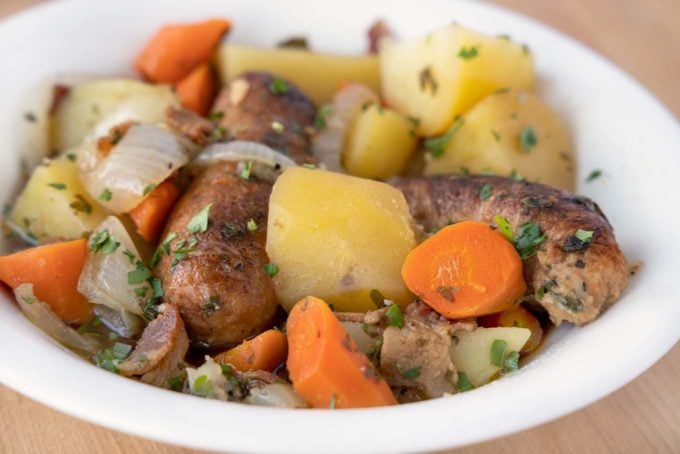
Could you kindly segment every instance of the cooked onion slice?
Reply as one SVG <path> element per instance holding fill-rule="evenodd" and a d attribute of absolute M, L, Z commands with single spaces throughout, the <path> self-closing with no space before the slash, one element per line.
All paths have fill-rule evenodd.
<path fill-rule="evenodd" d="M 142 201 L 149 188 L 161 183 L 175 171 L 186 164 L 190 160 L 191 146 L 187 140 L 162 127 L 149 124 L 132 125 L 120 141 L 104 156 L 97 148 L 96 141 L 88 141 L 80 153 L 78 160 L 80 178 L 88 193 L 102 205 L 116 214 L 128 212 Z"/>
<path fill-rule="evenodd" d="M 120 321 L 125 325 L 125 330 L 117 333 L 126 337 L 139 333 L 143 327 L 138 318 L 132 317 L 132 313 L 142 317 L 145 300 L 152 297 L 153 290 L 146 279 L 136 283 L 136 277 L 144 277 L 144 269 L 148 270 L 139 259 L 139 254 L 127 231 L 119 219 L 114 216 L 109 216 L 97 227 L 90 237 L 88 256 L 78 283 L 78 291 L 87 297 L 93 303 L 106 306 L 120 314 Z M 129 273 L 134 273 L 139 269 L 143 269 L 135 275 Z"/>
<path fill-rule="evenodd" d="M 290 157 L 263 144 L 255 142 L 238 140 L 224 143 L 217 143 L 209 146 L 192 162 L 192 166 L 194 165 L 203 167 L 219 161 L 249 161 L 261 163 L 276 169 L 284 170 L 289 167 L 298 165 Z"/>
<path fill-rule="evenodd" d="M 14 294 L 19 305 L 26 316 L 36 325 L 49 335 L 61 343 L 70 348 L 78 350 L 85 353 L 93 353 L 101 349 L 101 345 L 94 339 L 80 334 L 75 330 L 70 327 L 53 312 L 49 305 L 37 299 L 33 292 L 33 284 L 28 283 L 24 283 L 14 289 Z"/>
<path fill-rule="evenodd" d="M 250 394 L 242 401 L 247 404 L 283 408 L 308 408 L 309 406 L 306 401 L 299 396 L 294 390 L 291 384 L 283 383 L 273 383 L 264 385 L 257 387 L 250 388 Z"/>
<path fill-rule="evenodd" d="M 326 126 L 315 135 L 312 145 L 313 153 L 322 167 L 332 171 L 340 172 L 344 171 L 341 162 L 342 151 L 347 135 L 357 116 L 367 104 L 379 102 L 378 97 L 367 87 L 361 84 L 351 83 L 336 94 L 330 108 L 330 112 L 325 119 Z"/>
<path fill-rule="evenodd" d="M 94 312 L 106 327 L 120 336 L 129 339 L 140 333 L 144 326 L 144 320 L 139 316 L 125 310 L 119 311 L 112 309 L 107 306 L 99 304 L 94 304 Z"/>

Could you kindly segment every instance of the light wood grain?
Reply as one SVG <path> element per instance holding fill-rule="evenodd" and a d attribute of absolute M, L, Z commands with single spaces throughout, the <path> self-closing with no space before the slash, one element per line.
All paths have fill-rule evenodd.
<path fill-rule="evenodd" d="M 680 344 L 641 377 L 612 395 L 580 411 L 545 425 L 497 440 L 457 450 L 451 453 L 480 454 L 507 452 L 538 453 L 680 453 Z M 498 3 L 519 11 L 555 27 L 575 37 L 621 66 L 650 88 L 676 115 L 680 115 L 680 30 L 677 23 L 680 18 L 680 0 L 580 0 L 558 1 L 532 0 L 497 0 Z M 59 413 L 0 386 L 0 453 L 66 453 L 79 454 L 108 453 L 123 454 L 148 453 L 189 454 L 197 451 L 174 447 L 126 435 L 96 426 Z M 0 0 L 0 17 L 36 3 L 41 0 Z"/>

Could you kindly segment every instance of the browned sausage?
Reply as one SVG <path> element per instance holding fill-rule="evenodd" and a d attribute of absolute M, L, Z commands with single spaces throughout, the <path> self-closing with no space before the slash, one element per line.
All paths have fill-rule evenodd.
<path fill-rule="evenodd" d="M 611 226 L 598 206 L 589 199 L 543 185 L 500 177 L 476 175 L 464 176 L 455 175 L 426 178 L 404 178 L 394 183 L 405 195 L 413 216 L 427 231 L 434 231 L 450 223 L 465 220 L 475 220 L 492 224 L 496 215 L 504 216 L 515 228 L 526 221 L 535 221 L 548 239 L 541 244 L 536 253 L 524 262 L 524 273 L 529 290 L 546 310 L 556 325 L 564 320 L 581 325 L 593 320 L 607 307 L 616 301 L 627 285 L 628 272 L 626 260 L 618 246 Z M 590 242 L 581 242 L 574 234 L 580 229 L 594 232 Z M 479 194 L 486 185 L 491 195 L 483 201 Z"/>
<path fill-rule="evenodd" d="M 203 170 L 192 182 L 169 219 L 164 236 L 176 235 L 155 271 L 161 278 L 165 294 L 164 301 L 180 308 L 191 342 L 207 346 L 231 345 L 259 333 L 271 325 L 277 305 L 271 280 L 264 268 L 269 261 L 264 248 L 271 183 L 251 177 L 244 179 L 233 162 L 218 162 Z M 314 106 L 292 85 L 285 81 L 286 93 L 274 94 L 270 88 L 273 77 L 259 73 L 248 73 L 222 92 L 213 110 L 224 113 L 220 122 L 229 132 L 230 137 L 264 143 L 288 154 L 299 162 L 308 161 L 309 140 L 304 130 L 313 124 Z M 204 232 L 190 233 L 188 227 L 191 219 L 210 204 L 207 228 Z M 283 124 L 284 130 L 278 132 L 271 128 L 274 121 Z M 235 86 L 240 97 L 232 95 Z"/>

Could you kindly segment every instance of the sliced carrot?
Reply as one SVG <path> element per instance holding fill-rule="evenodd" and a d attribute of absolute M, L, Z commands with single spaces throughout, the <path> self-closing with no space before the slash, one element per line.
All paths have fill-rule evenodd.
<path fill-rule="evenodd" d="M 13 289 L 24 283 L 32 283 L 35 297 L 48 304 L 55 313 L 64 321 L 82 324 L 92 319 L 92 306 L 83 295 L 77 291 L 77 284 L 87 256 L 87 240 L 82 239 L 56 243 L 30 248 L 13 254 L 0 257 L 0 279 Z"/>
<path fill-rule="evenodd" d="M 412 250 L 406 259 L 402 268 L 402 277 L 407 287 L 433 309 L 446 317 L 455 319 L 478 316 L 506 310 L 525 293 L 526 287 L 522 273 L 522 261 L 512 244 L 497 231 L 482 222 L 464 221 L 444 228 Z"/>
<path fill-rule="evenodd" d="M 165 26 L 154 36 L 137 58 L 135 62 L 135 69 L 143 75 L 147 80 L 157 83 L 176 83 L 189 74 L 194 68 L 203 63 L 207 63 L 210 59 L 223 34 L 228 31 L 231 25 L 230 21 L 223 19 L 213 19 L 195 23 Z"/>
<path fill-rule="evenodd" d="M 176 89 L 182 106 L 202 116 L 207 116 L 217 93 L 218 86 L 217 81 L 210 66 L 206 63 L 197 67 L 177 84 Z"/>
<path fill-rule="evenodd" d="M 520 353 L 529 353 L 535 350 L 541 343 L 543 332 L 540 322 L 532 313 L 520 306 L 498 313 L 481 317 L 477 320 L 479 325 L 483 327 L 519 327 L 531 330 L 531 335 L 521 350 Z"/>
<path fill-rule="evenodd" d="M 272 371 L 286 360 L 287 352 L 287 344 L 286 335 L 279 331 L 273 329 L 264 332 L 252 339 L 243 342 L 237 346 L 225 352 L 218 354 L 213 358 L 215 362 L 222 364 L 230 364 L 237 370 L 242 372 L 259 370 Z"/>
<path fill-rule="evenodd" d="M 129 216 L 135 225 L 139 234 L 146 240 L 151 242 L 157 240 L 174 205 L 181 194 L 178 188 L 171 181 L 165 181 L 152 190 L 144 200 L 129 212 Z"/>
<path fill-rule="evenodd" d="M 294 388 L 308 403 L 317 408 L 349 408 L 391 405 L 397 403 L 389 387 L 368 359 L 357 347 L 325 302 L 315 297 L 306 297 L 297 303 L 290 313 L 287 322 L 287 330 L 289 349 L 287 365 Z"/>

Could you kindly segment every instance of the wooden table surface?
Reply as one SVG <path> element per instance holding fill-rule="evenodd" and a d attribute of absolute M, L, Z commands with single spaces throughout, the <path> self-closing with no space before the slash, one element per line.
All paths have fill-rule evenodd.
<path fill-rule="evenodd" d="M 582 410 L 542 426 L 500 439 L 461 449 L 451 452 L 476 454 L 505 452 L 544 453 L 560 452 L 569 453 L 680 453 L 680 345 L 676 345 L 662 360 L 636 380 L 608 397 Z M 680 0 L 551 0 L 498 0 L 496 2 L 540 20 L 575 37 L 606 56 L 632 74 L 653 91 L 676 115 L 680 117 L 680 27 L 676 24 L 680 16 Z M 105 429 L 62 414 L 30 400 L 0 385 L 0 453 L 147 453 L 187 454 L 198 452 L 153 442 Z M 42 0 L 0 0 L 0 17 L 37 3 Z"/>

